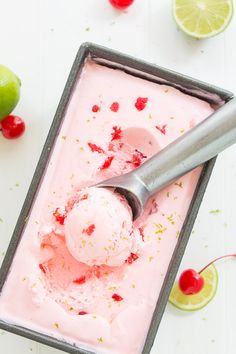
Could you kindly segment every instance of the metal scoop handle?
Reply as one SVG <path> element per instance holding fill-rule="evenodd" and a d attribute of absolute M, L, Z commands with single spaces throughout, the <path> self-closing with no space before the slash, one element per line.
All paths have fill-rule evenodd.
<path fill-rule="evenodd" d="M 214 157 L 219 153 L 236 142 L 236 98 L 234 98 L 218 110 L 191 130 L 176 140 L 146 162 L 135 171 L 136 178 L 140 180 L 147 191 L 149 197 L 158 191 L 177 179 L 181 176 Z"/>
<path fill-rule="evenodd" d="M 99 187 L 113 187 L 121 194 L 125 196 L 132 210 L 134 220 L 141 215 L 146 203 L 151 196 L 183 175 L 198 166 L 209 160 L 228 147 L 236 142 L 236 97 L 231 100 L 202 122 L 181 137 L 176 140 L 144 163 L 138 168 L 133 171 L 126 174 L 111 178 L 98 184 Z"/>

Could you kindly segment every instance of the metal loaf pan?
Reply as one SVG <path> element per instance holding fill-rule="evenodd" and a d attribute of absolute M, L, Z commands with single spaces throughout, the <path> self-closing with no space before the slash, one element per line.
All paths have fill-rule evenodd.
<path fill-rule="evenodd" d="M 161 84 L 166 84 L 177 88 L 187 94 L 206 100 L 216 109 L 227 102 L 234 97 L 232 93 L 197 80 L 157 66 L 91 43 L 84 43 L 80 48 L 76 57 L 70 73 L 45 144 L 32 181 L 19 217 L 8 249 L 0 271 L 0 293 L 6 280 L 18 245 L 36 194 L 47 165 L 54 143 L 56 139 L 66 111 L 75 84 L 79 76 L 85 62 L 88 58 L 93 60 L 102 65 L 120 69 L 130 74 Z M 171 260 L 153 316 L 142 354 L 150 353 L 160 322 L 168 300 L 169 295 L 187 244 L 203 197 L 215 163 L 215 158 L 204 164 L 200 179 L 179 238 L 178 242 Z M 8 331 L 73 354 L 93 354 L 93 353 L 69 344 L 38 332 L 2 321 L 0 313 L 0 328 Z"/>

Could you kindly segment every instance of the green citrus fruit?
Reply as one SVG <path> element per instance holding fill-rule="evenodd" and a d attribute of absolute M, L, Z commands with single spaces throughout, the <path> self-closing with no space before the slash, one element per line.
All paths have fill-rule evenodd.
<path fill-rule="evenodd" d="M 19 78 L 8 68 L 2 65 L 0 65 L 0 121 L 10 114 L 18 103 L 20 96 L 20 92 L 21 82 Z"/>

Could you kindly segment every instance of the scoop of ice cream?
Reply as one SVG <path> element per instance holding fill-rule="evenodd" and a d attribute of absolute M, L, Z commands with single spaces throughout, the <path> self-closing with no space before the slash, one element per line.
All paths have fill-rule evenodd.
<path fill-rule="evenodd" d="M 133 239 L 133 235 L 132 212 L 126 200 L 120 195 L 109 189 L 92 187 L 83 190 L 79 192 L 79 202 L 74 205 L 73 209 L 69 212 L 65 221 L 65 236 L 68 249 L 74 258 L 81 262 L 91 265 L 100 265 L 119 266 L 123 264 L 129 256 L 132 249 Z"/>

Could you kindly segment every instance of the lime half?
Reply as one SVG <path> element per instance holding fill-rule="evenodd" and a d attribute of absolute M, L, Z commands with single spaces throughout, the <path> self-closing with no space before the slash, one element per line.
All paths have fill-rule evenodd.
<path fill-rule="evenodd" d="M 233 0 L 174 0 L 173 8 L 174 12 L 174 16 L 178 26 L 187 34 L 196 38 L 208 38 L 218 34 L 226 29 L 230 22 L 232 18 L 234 9 L 233 8 Z"/>
<path fill-rule="evenodd" d="M 8 68 L 2 65 L 0 65 L 0 121 L 10 114 L 18 103 L 20 96 L 20 92 L 21 82 L 19 78 Z"/>
<path fill-rule="evenodd" d="M 214 297 L 216 293 L 218 282 L 218 276 L 217 271 L 214 265 L 211 265 L 204 271 L 201 274 L 204 279 L 204 286 L 202 290 L 198 294 L 194 295 L 186 295 L 182 293 L 179 287 L 178 283 L 175 283 L 171 292 L 169 300 L 170 303 L 179 309 L 186 311 L 192 311 L 199 310 L 206 306 Z"/>

